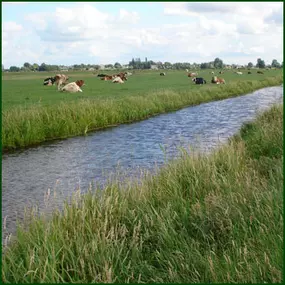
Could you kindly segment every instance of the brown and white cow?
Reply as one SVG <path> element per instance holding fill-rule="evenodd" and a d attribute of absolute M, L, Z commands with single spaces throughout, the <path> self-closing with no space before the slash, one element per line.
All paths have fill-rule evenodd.
<path fill-rule="evenodd" d="M 225 80 L 222 78 L 220 78 L 216 76 L 212 77 L 212 78 L 211 82 L 215 84 L 225 84 Z"/>
<path fill-rule="evenodd" d="M 118 83 L 122 84 L 125 82 L 121 79 L 122 78 L 118 76 L 116 77 L 111 81 L 114 83 Z"/>
<path fill-rule="evenodd" d="M 84 85 L 84 81 L 82 80 L 77 80 L 79 81 L 69 83 L 62 87 L 60 91 L 64 91 L 73 93 L 78 92 L 83 92 L 81 88 L 79 87 L 82 87 Z"/>
<path fill-rule="evenodd" d="M 107 75 L 103 77 L 102 76 L 101 80 L 108 81 L 109 80 L 113 80 L 114 77 L 112 76 Z"/>
<path fill-rule="evenodd" d="M 69 77 L 63 74 L 58 74 L 54 77 L 55 81 L 56 86 L 57 85 L 59 91 L 61 89 L 62 85 L 63 85 L 67 84 L 68 78 L 69 80 Z"/>

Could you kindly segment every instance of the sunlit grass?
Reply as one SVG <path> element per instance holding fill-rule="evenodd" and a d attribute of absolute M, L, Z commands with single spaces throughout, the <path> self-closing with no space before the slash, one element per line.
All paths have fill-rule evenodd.
<path fill-rule="evenodd" d="M 282 283 L 283 277 L 283 106 L 276 106 L 259 116 L 255 122 L 245 125 L 239 134 L 233 137 L 227 145 L 206 156 L 201 154 L 182 152 L 180 158 L 170 162 L 161 169 L 157 175 L 148 175 L 137 183 L 131 183 L 123 189 L 115 182 L 110 184 L 102 191 L 93 189 L 84 195 L 76 193 L 71 203 L 66 203 L 62 212 L 54 212 L 53 218 L 34 218 L 28 231 L 18 228 L 16 239 L 6 251 L 2 259 L 2 281 L 11 283 L 52 282 L 78 282 L 82 283 L 101 282 L 142 283 L 158 282 L 163 283 L 220 283 L 224 282 L 247 283 Z"/>
<path fill-rule="evenodd" d="M 253 81 L 244 80 L 222 85 L 214 85 L 197 86 L 192 90 L 186 89 L 182 90 L 160 89 L 153 91 L 148 91 L 140 95 L 133 96 L 131 95 L 120 98 L 122 99 L 108 98 L 102 99 L 88 98 L 84 98 L 67 102 L 59 100 L 58 104 L 42 105 L 41 103 L 33 104 L 27 107 L 22 106 L 11 108 L 2 112 L 2 150 L 9 150 L 28 146 L 54 139 L 71 137 L 69 136 L 83 135 L 90 131 L 98 129 L 145 119 L 154 115 L 176 110 L 183 107 L 198 104 L 215 100 L 219 100 L 247 93 L 263 87 L 276 85 L 280 84 L 284 79 L 280 76 Z M 67 94 L 72 97 L 75 94 Z"/>

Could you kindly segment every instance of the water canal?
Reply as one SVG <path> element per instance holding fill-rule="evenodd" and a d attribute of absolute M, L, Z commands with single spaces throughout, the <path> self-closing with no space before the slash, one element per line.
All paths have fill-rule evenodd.
<path fill-rule="evenodd" d="M 48 209 L 44 198 L 49 188 L 56 191 L 56 204 L 59 205 L 78 188 L 83 192 L 87 190 L 91 182 L 102 185 L 106 182 L 109 176 L 119 170 L 131 176 L 138 173 L 139 169 L 152 170 L 157 166 L 161 166 L 166 159 L 177 156 L 180 147 L 192 146 L 203 152 L 208 152 L 219 145 L 226 142 L 229 137 L 238 132 L 242 124 L 255 118 L 257 112 L 265 110 L 275 103 L 283 103 L 283 86 L 264 88 L 243 96 L 193 106 L 171 113 L 160 115 L 137 123 L 122 125 L 101 131 L 90 133 L 86 136 L 51 142 L 35 147 L 2 156 L 2 229 L 5 225 L 4 235 L 15 231 L 16 219 L 23 217 L 24 206 L 38 205 L 40 212 Z"/>

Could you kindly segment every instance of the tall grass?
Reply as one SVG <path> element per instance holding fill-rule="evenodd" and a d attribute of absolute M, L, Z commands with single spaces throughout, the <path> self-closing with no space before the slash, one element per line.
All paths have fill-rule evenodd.
<path fill-rule="evenodd" d="M 147 176 L 136 184 L 132 183 L 124 189 L 115 183 L 108 186 L 102 192 L 98 191 L 75 197 L 70 205 L 66 204 L 62 213 L 54 212 L 52 219 L 35 218 L 27 231 L 18 228 L 16 239 L 6 251 L 2 259 L 2 281 L 7 282 L 118 282 L 125 283 L 160 282 L 164 283 L 173 282 L 191 283 L 198 282 L 274 283 L 283 281 L 283 106 L 276 106 L 260 116 L 255 122 L 245 125 L 239 134 L 232 138 L 228 144 L 208 156 L 183 153 L 179 159 L 170 162 L 155 176 Z"/>
<path fill-rule="evenodd" d="M 184 107 L 214 100 L 218 100 L 247 93 L 263 87 L 276 85 L 280 84 L 283 80 L 282 76 L 278 76 L 258 81 L 248 81 L 236 82 L 222 86 L 203 86 L 200 90 L 186 91 L 175 91 L 167 89 L 149 93 L 139 96 L 127 97 L 120 100 L 110 99 L 82 99 L 78 101 L 62 102 L 56 105 L 44 106 L 37 104 L 27 108 L 23 107 L 16 107 L 2 112 L 2 150 L 9 150 L 28 146 L 54 139 L 86 134 L 89 131 L 116 125 L 145 119 L 154 115 L 175 110 Z"/>

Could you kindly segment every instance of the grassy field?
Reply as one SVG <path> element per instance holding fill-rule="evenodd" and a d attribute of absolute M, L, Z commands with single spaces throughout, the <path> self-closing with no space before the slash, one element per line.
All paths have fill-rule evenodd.
<path fill-rule="evenodd" d="M 267 86 L 277 85 L 283 82 L 283 70 L 266 70 L 264 75 L 258 75 L 254 69 L 250 75 L 245 70 L 243 75 L 234 74 L 233 71 L 226 71 L 222 76 L 228 83 L 224 86 L 209 83 L 212 75 L 209 70 L 199 72 L 199 76 L 204 77 L 209 84 L 202 86 L 193 84 L 186 72 L 178 71 L 169 71 L 166 76 L 159 76 L 159 71 L 134 71 L 134 73 L 125 84 L 118 84 L 102 81 L 91 72 L 69 73 L 70 81 L 81 79 L 85 80 L 86 84 L 83 88 L 83 93 L 70 94 L 58 92 L 55 86 L 43 86 L 43 79 L 54 74 L 48 73 L 8 73 L 2 75 L 2 151 L 10 150 L 37 144 L 49 140 L 85 134 L 89 131 L 120 124 L 144 119 L 154 115 L 175 110 L 183 107 L 201 103 L 240 95 Z"/>
<path fill-rule="evenodd" d="M 98 282 L 147 283 L 277 283 L 283 282 L 283 105 L 274 107 L 258 117 L 255 122 L 245 125 L 239 134 L 230 140 L 229 144 L 216 151 L 209 156 L 182 154 L 180 158 L 169 163 L 155 176 L 147 176 L 137 184 L 133 183 L 123 191 L 117 183 L 111 184 L 102 192 L 97 192 L 75 197 L 71 205 L 66 204 L 62 213 L 55 212 L 51 220 L 44 217 L 34 219 L 27 232 L 19 228 L 14 242 L 6 251 L 2 258 L 2 279 L 4 283 L 61 282 L 92 283 Z"/>
<path fill-rule="evenodd" d="M 81 72 L 64 72 L 70 76 L 69 82 L 75 81 L 81 79 L 85 80 L 86 84 L 83 88 L 83 94 L 72 94 L 58 92 L 55 86 L 43 86 L 43 79 L 56 74 L 54 73 L 39 72 L 37 73 L 4 73 L 2 77 L 2 109 L 6 110 L 16 106 L 21 106 L 42 105 L 46 106 L 63 102 L 77 101 L 83 99 L 123 99 L 130 96 L 143 96 L 149 93 L 156 92 L 157 90 L 166 89 L 176 91 L 184 91 L 191 92 L 191 90 L 196 90 L 202 87 L 193 84 L 185 71 L 166 71 L 167 75 L 164 77 L 159 75 L 160 71 L 134 71 L 134 73 L 125 84 L 113 84 L 110 82 L 101 81 L 93 72 L 83 71 Z M 230 71 L 226 71 L 221 77 L 225 78 L 227 84 L 229 83 L 246 80 L 260 80 L 269 77 L 280 75 L 281 70 L 266 70 L 264 75 L 257 74 L 255 69 L 249 76 L 246 70 L 241 70 L 245 73 L 242 75 L 237 75 Z M 212 76 L 209 69 L 204 71 L 199 71 L 199 76 L 204 77 L 208 84 Z M 101 71 L 104 73 L 111 74 L 115 73 L 115 71 Z M 217 86 L 209 84 L 211 87 L 217 87 Z"/>

